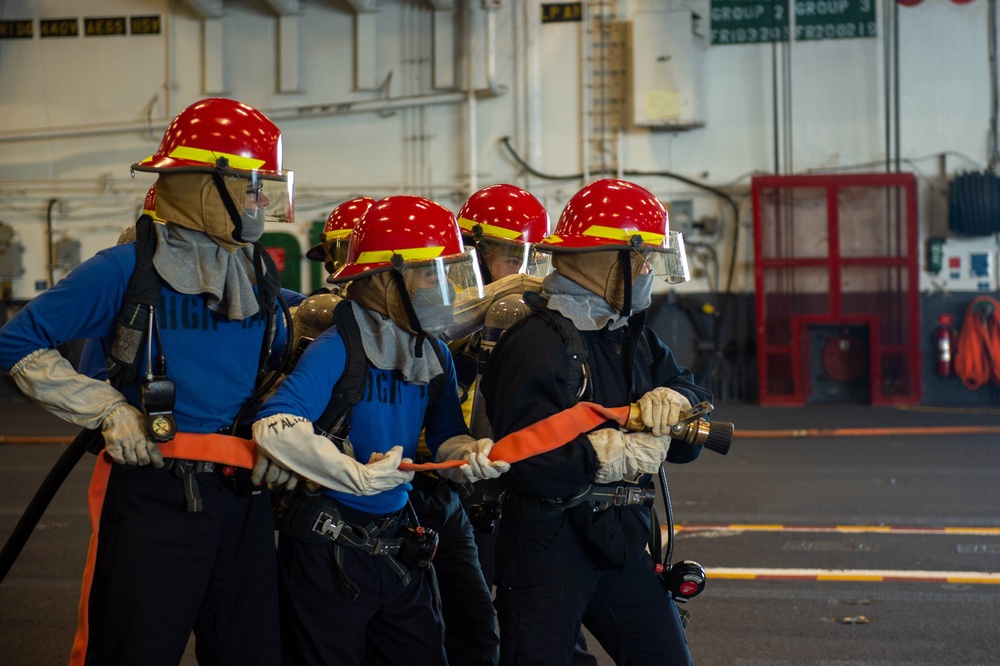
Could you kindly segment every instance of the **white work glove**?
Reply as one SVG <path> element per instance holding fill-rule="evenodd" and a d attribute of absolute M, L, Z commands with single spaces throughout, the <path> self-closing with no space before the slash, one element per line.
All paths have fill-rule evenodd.
<path fill-rule="evenodd" d="M 306 418 L 289 414 L 276 414 L 256 421 L 253 426 L 253 438 L 269 459 L 288 470 L 327 488 L 355 495 L 368 496 L 389 490 L 412 480 L 414 473 L 401 471 L 397 468 L 402 461 L 402 447 L 394 446 L 382 457 L 366 465 L 343 453 L 328 439 L 314 433 L 312 422 Z"/>
<path fill-rule="evenodd" d="M 643 424 L 651 430 L 652 434 L 657 436 L 669 434 L 670 428 L 678 422 L 681 412 L 691 409 L 691 404 L 686 397 L 674 390 L 664 387 L 657 387 L 643 395 L 638 402 Z"/>
<path fill-rule="evenodd" d="M 598 457 L 598 467 L 594 479 L 595 483 L 612 483 L 623 480 L 633 481 L 643 474 L 656 473 L 667 455 L 671 441 L 670 436 L 657 436 L 642 432 L 624 432 L 611 428 L 607 428 L 588 433 L 588 437 Z"/>
<path fill-rule="evenodd" d="M 267 484 L 280 487 L 284 485 L 287 490 L 293 490 L 297 485 L 299 477 L 269 459 L 262 449 L 257 447 L 257 458 L 251 473 L 251 482 L 255 485 Z"/>
<path fill-rule="evenodd" d="M 163 458 L 156 444 L 147 438 L 143 414 L 127 403 L 123 395 L 107 383 L 78 373 L 56 349 L 43 349 L 32 353 L 17 363 L 11 370 L 11 376 L 24 394 L 60 418 L 89 429 L 101 428 L 105 439 L 105 449 L 113 460 L 118 464 L 163 466 Z"/>
<path fill-rule="evenodd" d="M 101 428 L 105 442 L 105 450 L 115 463 L 136 466 L 143 466 L 152 463 L 156 468 L 164 467 L 164 460 L 157 444 L 149 439 L 146 434 L 143 414 L 139 410 L 123 401 L 110 412 L 101 423 Z"/>
<path fill-rule="evenodd" d="M 436 453 L 435 460 L 439 462 L 450 460 L 463 460 L 468 461 L 459 467 L 437 470 L 439 475 L 461 485 L 478 481 L 497 478 L 510 469 L 510 464 L 503 461 L 492 461 L 487 457 L 494 445 L 493 439 L 476 439 L 468 435 L 458 435 L 447 440 L 441 444 Z"/>

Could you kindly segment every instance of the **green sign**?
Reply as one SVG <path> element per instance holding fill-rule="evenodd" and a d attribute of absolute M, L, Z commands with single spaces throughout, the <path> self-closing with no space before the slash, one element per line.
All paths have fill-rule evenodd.
<path fill-rule="evenodd" d="M 790 34 L 789 0 L 711 0 L 711 43 L 715 45 L 778 42 L 788 41 Z M 793 0 L 794 22 L 794 40 L 802 41 L 872 37 L 878 36 L 874 0 Z"/>
<path fill-rule="evenodd" d="M 711 0 L 711 44 L 742 44 L 787 41 L 789 36 L 788 0 Z"/>
<path fill-rule="evenodd" d="M 874 0 L 795 0 L 795 40 L 800 41 L 873 37 L 877 36 Z"/>

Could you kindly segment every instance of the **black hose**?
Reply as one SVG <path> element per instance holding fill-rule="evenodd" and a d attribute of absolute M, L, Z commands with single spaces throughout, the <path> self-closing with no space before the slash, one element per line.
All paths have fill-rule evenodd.
<path fill-rule="evenodd" d="M 88 450 L 102 438 L 101 430 L 84 429 L 78 434 L 62 454 L 41 484 L 0 552 L 0 583 L 4 580 L 51 501 L 73 468 Z"/>
<path fill-rule="evenodd" d="M 674 523 L 672 513 L 672 507 L 669 494 L 665 470 L 662 463 L 658 470 L 661 489 L 663 497 L 667 523 L 667 536 L 668 542 L 665 556 L 663 562 L 663 568 L 664 572 L 669 571 L 671 564 L 674 541 Z"/>

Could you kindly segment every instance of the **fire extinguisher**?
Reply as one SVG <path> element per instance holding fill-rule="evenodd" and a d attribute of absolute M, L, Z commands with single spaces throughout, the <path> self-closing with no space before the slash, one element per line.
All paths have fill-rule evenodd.
<path fill-rule="evenodd" d="M 937 353 L 936 358 L 936 371 L 939 376 L 948 377 L 953 376 L 953 354 L 956 338 L 956 334 L 953 328 L 953 318 L 951 314 L 945 313 L 938 316 L 938 325 L 935 331 L 935 336 Z"/>

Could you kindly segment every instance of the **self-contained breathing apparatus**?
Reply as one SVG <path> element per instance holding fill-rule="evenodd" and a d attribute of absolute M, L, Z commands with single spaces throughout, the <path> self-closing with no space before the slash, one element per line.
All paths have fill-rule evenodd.
<path fill-rule="evenodd" d="M 124 303 L 116 327 L 116 336 L 110 353 L 108 375 L 113 384 L 122 385 L 133 380 L 138 371 L 140 361 L 145 351 L 146 373 L 140 388 L 140 404 L 149 438 L 158 443 L 168 442 L 177 434 L 177 427 L 173 415 L 175 387 L 167 375 L 167 362 L 163 349 L 157 317 L 162 280 L 153 268 L 152 259 L 157 244 L 152 218 L 144 214 L 136 224 L 137 264 L 123 299 Z M 279 304 L 289 323 L 287 307 L 280 295 L 280 286 L 277 268 L 264 248 L 256 243 L 255 268 L 261 311 L 267 318 L 260 354 L 255 392 L 244 405 L 228 429 L 228 434 L 236 434 L 244 427 L 243 418 L 250 408 L 255 408 L 276 378 L 275 374 L 267 375 L 265 368 L 276 331 L 275 302 Z M 207 462 L 172 460 L 168 463 L 179 477 L 186 478 L 199 473 L 219 473 L 239 495 L 257 495 L 264 491 L 264 487 L 252 484 L 249 471 Z M 197 510 L 200 500 L 196 482 L 190 480 L 185 482 L 189 510 Z M 286 343 L 282 361 L 288 359 L 290 339 L 286 335 Z M 97 441 L 92 452 L 98 453 L 103 442 Z M 157 351 L 154 356 L 154 338 Z"/>

